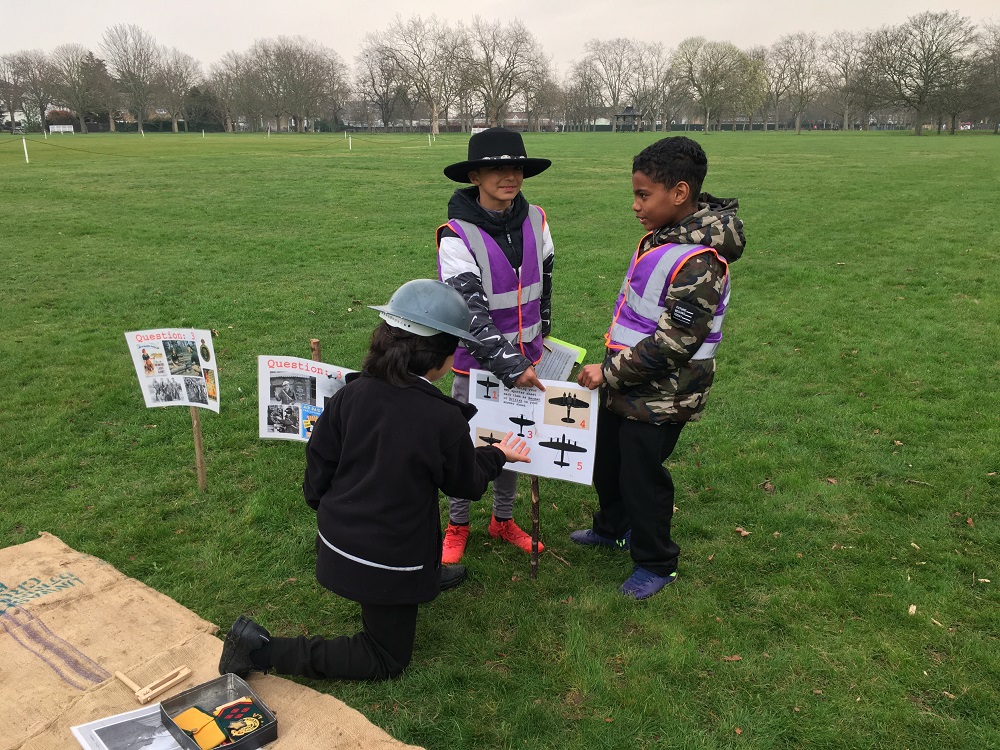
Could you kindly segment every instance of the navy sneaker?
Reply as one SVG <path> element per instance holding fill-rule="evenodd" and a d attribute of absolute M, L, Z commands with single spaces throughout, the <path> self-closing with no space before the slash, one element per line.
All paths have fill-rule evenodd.
<path fill-rule="evenodd" d="M 618 539 L 603 536 L 590 529 L 573 531 L 570 536 L 571 541 L 578 544 L 588 546 L 603 546 L 626 550 L 630 550 L 630 540 L 631 530 L 627 531 L 623 537 Z"/>
<path fill-rule="evenodd" d="M 620 593 L 638 600 L 642 600 L 650 597 L 657 593 L 666 586 L 675 582 L 677 575 L 676 571 L 666 576 L 660 576 L 640 566 L 635 566 L 632 574 L 622 585 L 619 589 Z"/>

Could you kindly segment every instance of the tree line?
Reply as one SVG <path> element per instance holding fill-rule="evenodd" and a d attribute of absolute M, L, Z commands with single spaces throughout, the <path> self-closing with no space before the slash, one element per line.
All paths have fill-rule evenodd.
<path fill-rule="evenodd" d="M 23 112 L 28 123 L 43 127 L 59 108 L 85 133 L 94 126 L 113 131 L 124 121 L 135 122 L 140 133 L 150 120 L 169 121 L 174 133 L 191 121 L 213 124 L 222 131 L 277 129 L 305 131 L 352 125 L 377 129 L 411 128 L 421 121 L 432 131 L 508 124 L 533 131 L 549 127 L 587 131 L 608 120 L 611 129 L 656 129 L 695 123 L 704 129 L 801 127 L 818 119 L 846 129 L 888 124 L 921 132 L 929 123 L 955 131 L 966 120 L 997 129 L 1000 118 L 1000 22 L 975 22 L 951 10 L 913 15 L 900 24 L 859 32 L 837 31 L 825 37 L 803 31 L 783 36 L 770 45 L 745 48 L 696 36 L 681 40 L 676 47 L 624 38 L 587 40 L 582 57 L 570 63 L 567 74 L 557 78 L 551 57 L 522 22 L 476 19 L 452 24 L 436 17 L 398 17 L 384 30 L 366 35 L 352 66 L 323 44 L 297 36 L 257 40 L 245 52 L 230 51 L 206 70 L 189 54 L 159 45 L 150 33 L 132 24 L 108 27 L 96 51 L 77 44 L 64 44 L 51 51 L 27 50 L 0 55 L 0 115 L 5 110 L 15 131 L 14 112 Z"/>

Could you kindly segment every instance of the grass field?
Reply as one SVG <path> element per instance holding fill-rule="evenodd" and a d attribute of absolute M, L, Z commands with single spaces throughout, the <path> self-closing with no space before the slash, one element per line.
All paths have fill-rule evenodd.
<path fill-rule="evenodd" d="M 740 199 L 749 249 L 733 270 L 733 298 L 715 386 L 703 421 L 685 429 L 670 466 L 679 489 L 673 530 L 682 550 L 679 583 L 646 603 L 627 602 L 614 591 L 631 570 L 627 556 L 570 545 L 568 531 L 588 526 L 597 501 L 590 488 L 542 480 L 542 536 L 548 548 L 537 581 L 530 580 L 527 555 L 488 539 L 489 501 L 475 506 L 466 584 L 421 609 L 414 663 L 402 678 L 385 684 L 312 683 L 360 710 L 400 740 L 433 748 L 983 748 L 1000 746 L 1000 510 L 1000 300 L 996 292 L 1000 254 L 1000 138 L 967 135 L 699 133 L 711 161 L 707 191 Z M 352 633 L 360 624 L 356 606 L 324 592 L 313 579 L 314 515 L 300 498 L 303 446 L 257 439 L 256 356 L 263 353 L 309 357 L 309 338 L 320 338 L 326 361 L 357 368 L 377 317 L 364 305 L 384 303 L 401 281 L 435 273 L 433 234 L 452 189 L 440 169 L 465 157 L 464 137 L 364 137 L 286 136 L 32 136 L 26 165 L 20 138 L 0 137 L 0 505 L 0 547 L 27 541 L 43 530 L 109 562 L 224 628 L 245 611 L 280 635 Z M 596 361 L 611 305 L 641 228 L 630 213 L 630 161 L 653 134 L 526 135 L 528 154 L 553 158 L 553 169 L 526 182 L 525 194 L 547 210 L 557 248 L 553 334 L 587 347 Z M 197 493 L 188 409 L 145 410 L 122 332 L 170 325 L 215 329 L 223 412 L 202 414 L 210 489 Z M 528 503 L 521 499 L 515 516 L 527 525 Z"/>

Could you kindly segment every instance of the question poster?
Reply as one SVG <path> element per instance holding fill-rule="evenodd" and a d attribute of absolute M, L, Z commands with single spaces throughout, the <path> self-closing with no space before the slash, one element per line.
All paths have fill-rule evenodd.
<path fill-rule="evenodd" d="M 258 360 L 259 422 L 259 436 L 263 439 L 279 439 L 306 442 L 311 435 L 313 426 L 323 410 L 327 399 L 331 397 L 345 385 L 345 379 L 353 370 L 308 359 L 275 355 L 260 355 Z"/>
<path fill-rule="evenodd" d="M 596 426 L 598 393 L 565 381 L 542 380 L 545 392 L 532 388 L 508 388 L 488 372 L 473 369 L 470 373 L 469 401 L 479 410 L 470 422 L 470 431 L 476 447 L 498 443 L 510 430 L 529 444 L 531 463 L 508 463 L 505 468 L 522 473 L 590 485 L 592 481 L 596 440 Z"/>
<path fill-rule="evenodd" d="M 125 336 L 147 408 L 170 406 L 194 406 L 220 412 L 219 375 L 210 330 L 165 328 L 142 331 L 125 332 Z"/>

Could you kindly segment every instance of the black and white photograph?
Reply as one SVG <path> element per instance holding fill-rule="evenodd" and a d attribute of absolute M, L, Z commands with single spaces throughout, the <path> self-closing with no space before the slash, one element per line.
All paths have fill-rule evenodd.
<path fill-rule="evenodd" d="M 184 393 L 180 382 L 176 379 L 168 377 L 162 377 L 153 379 L 149 389 L 153 402 L 160 404 L 180 401 L 184 400 Z"/>
<path fill-rule="evenodd" d="M 159 704 L 154 704 L 143 708 L 72 727 L 71 731 L 84 750 L 181 750 L 180 746 L 163 725 L 160 718 Z"/>
<path fill-rule="evenodd" d="M 194 403 L 208 404 L 208 399 L 206 386 L 206 382 L 203 378 L 195 377 L 184 377 L 184 383 L 188 401 Z"/>
<path fill-rule="evenodd" d="M 302 403 L 315 404 L 316 396 L 316 378 L 312 377 L 278 376 L 273 376 L 270 380 L 271 401 L 275 403 L 287 404 L 296 403 Z"/>
<path fill-rule="evenodd" d="M 300 426 L 299 419 L 299 408 L 294 405 L 285 406 L 281 405 L 270 405 L 267 409 L 267 426 L 269 431 L 276 433 L 298 435 Z"/>

